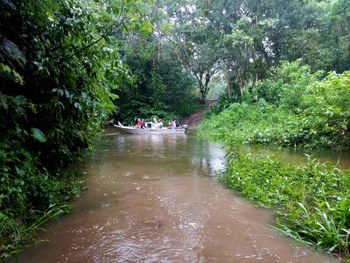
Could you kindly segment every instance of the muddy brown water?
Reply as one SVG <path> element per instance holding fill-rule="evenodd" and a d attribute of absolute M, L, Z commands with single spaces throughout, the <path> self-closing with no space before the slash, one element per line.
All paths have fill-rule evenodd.
<path fill-rule="evenodd" d="M 315 252 L 282 236 L 271 227 L 273 223 L 273 212 L 256 207 L 224 187 L 215 177 L 225 169 L 225 152 L 219 144 L 197 139 L 190 135 L 151 135 L 147 136 L 114 134 L 111 130 L 101 142 L 97 143 L 95 152 L 86 160 L 83 170 L 87 173 L 88 189 L 75 203 L 75 208 L 72 214 L 61 219 L 50 226 L 48 230 L 40 235 L 40 239 L 47 240 L 25 251 L 19 258 L 19 262 L 29 263 L 34 262 L 150 262 L 316 262 L 338 262 L 333 257 Z"/>

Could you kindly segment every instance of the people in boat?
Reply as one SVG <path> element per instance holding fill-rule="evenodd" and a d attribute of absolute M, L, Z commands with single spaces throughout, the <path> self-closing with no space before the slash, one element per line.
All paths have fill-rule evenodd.
<path fill-rule="evenodd" d="M 163 128 L 163 123 L 162 119 L 159 119 L 159 122 L 157 124 L 157 128 L 161 128 L 159 129 Z"/>
<path fill-rule="evenodd" d="M 157 128 L 162 128 L 163 126 L 162 118 L 161 120 L 160 118 L 158 122 L 156 118 L 153 118 L 152 124 L 152 128 L 159 129 Z"/>
<path fill-rule="evenodd" d="M 144 119 L 142 119 L 141 122 L 142 122 L 140 127 L 142 128 L 140 129 L 145 129 L 146 127 L 146 123 Z"/>
<path fill-rule="evenodd" d="M 172 127 L 171 125 L 172 129 L 176 129 L 176 121 L 174 118 L 172 121 Z"/>
<path fill-rule="evenodd" d="M 142 122 L 140 118 L 139 119 L 138 117 L 137 122 L 135 126 L 137 128 L 141 128 Z"/>

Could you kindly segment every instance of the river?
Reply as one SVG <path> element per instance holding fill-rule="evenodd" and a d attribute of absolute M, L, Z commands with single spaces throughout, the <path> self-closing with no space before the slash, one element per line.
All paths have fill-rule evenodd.
<path fill-rule="evenodd" d="M 273 211 L 258 208 L 227 189 L 215 178 L 225 170 L 225 152 L 219 144 L 199 139 L 191 135 L 128 135 L 116 134 L 111 130 L 107 130 L 103 140 L 96 143 L 96 147 L 92 154 L 86 158 L 83 169 L 87 176 L 88 189 L 74 202 L 75 208 L 71 214 L 50 225 L 46 231 L 40 234 L 40 239 L 48 240 L 26 250 L 19 258 L 19 262 L 28 263 L 46 262 L 48 263 L 79 262 L 226 262 L 337 262 L 335 258 L 315 252 L 282 236 L 272 228 L 273 222 Z"/>

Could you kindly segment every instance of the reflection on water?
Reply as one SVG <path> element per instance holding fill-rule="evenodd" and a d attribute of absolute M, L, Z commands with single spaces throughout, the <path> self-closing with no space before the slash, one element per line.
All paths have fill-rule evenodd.
<path fill-rule="evenodd" d="M 268 211 L 257 208 L 233 194 L 214 179 L 215 175 L 225 170 L 225 153 L 220 145 L 205 141 L 186 135 L 165 135 L 165 136 L 153 135 L 107 135 L 102 143 L 98 143 L 96 150 L 86 161 L 84 170 L 89 175 L 88 182 L 89 188 L 76 203 L 76 210 L 70 215 L 61 219 L 59 224 L 55 224 L 44 233 L 41 238 L 50 240 L 25 252 L 20 258 L 19 262 L 181 262 L 335 262 L 334 258 L 318 254 L 282 237 L 269 226 L 273 221 L 273 215 Z"/>

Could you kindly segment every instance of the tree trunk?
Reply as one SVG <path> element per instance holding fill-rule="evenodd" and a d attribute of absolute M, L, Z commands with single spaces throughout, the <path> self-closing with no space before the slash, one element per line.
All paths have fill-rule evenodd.
<path fill-rule="evenodd" d="M 233 91 L 233 87 L 231 79 L 230 62 L 227 60 L 225 60 L 226 74 L 227 93 L 228 98 L 231 98 L 232 96 Z"/>
<path fill-rule="evenodd" d="M 244 70 L 240 69 L 238 71 L 238 79 L 239 83 L 240 95 L 243 100 L 243 96 L 244 80 Z"/>
<path fill-rule="evenodd" d="M 210 74 L 206 72 L 207 73 L 202 73 L 198 75 L 200 76 L 196 75 L 196 77 L 198 82 L 200 94 L 201 94 L 201 99 L 204 104 L 206 99 L 206 98 L 208 94 L 209 90 L 208 86 L 211 78 L 211 76 Z M 204 81 L 203 79 L 204 76 Z"/>
<path fill-rule="evenodd" d="M 243 99 L 243 94 L 244 82 L 242 78 L 240 78 L 239 85 L 241 98 Z"/>

